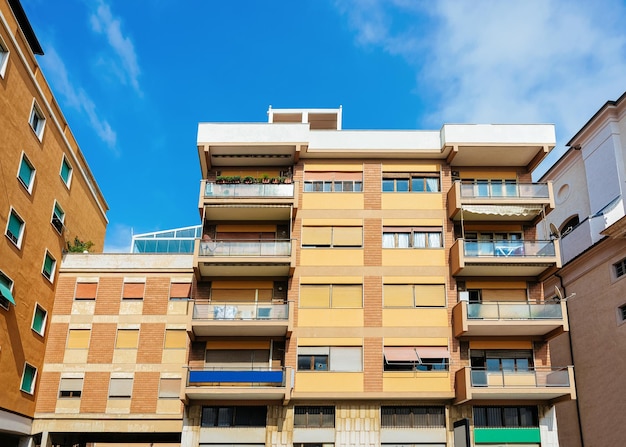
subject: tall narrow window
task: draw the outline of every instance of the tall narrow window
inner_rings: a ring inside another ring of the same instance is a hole
[[[17,176],[20,182],[26,189],[31,194],[34,181],[35,173],[35,169],[24,153],[23,152]]]
[[[60,175],[63,181],[69,189],[69,187],[71,182],[73,169],[67,160],[67,159],[64,154],[61,166]]]
[[[31,114],[29,120],[29,124],[37,136],[39,140],[42,140],[45,124],[46,119],[43,113],[40,108],[34,100]]]
[[[13,281],[0,270],[0,305],[3,309],[8,310],[9,308],[9,303],[15,305],[15,301],[12,294],[13,285]]]
[[[46,251],[44,262],[42,270],[42,274],[51,282],[55,281],[54,280],[54,275],[56,264],[56,260],[52,257],[50,253]]]
[[[62,233],[64,226],[65,213],[59,204],[55,201],[53,210],[53,214],[51,222],[55,229],[60,233]]]
[[[9,217],[5,234],[19,249],[21,246],[24,229],[25,224],[23,219],[18,215],[14,209],[11,209]]]
[[[25,363],[20,387],[21,391],[25,392],[29,394],[33,394],[35,386],[37,370],[35,367],[27,363]]]
[[[0,77],[4,78],[6,70],[8,64],[9,52],[7,47],[1,37],[0,38]]]
[[[32,326],[31,326],[34,331],[40,335],[44,335],[45,328],[47,317],[47,311],[38,304],[37,303],[33,317]]]
[[[614,264],[613,264],[615,272],[616,277],[621,277],[625,275],[626,273],[626,257],[618,262]]]

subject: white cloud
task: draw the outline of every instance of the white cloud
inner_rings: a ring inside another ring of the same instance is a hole
[[[107,230],[104,248],[104,252],[109,253],[128,253],[130,252],[132,236],[132,228],[127,225],[116,223],[107,226]]]
[[[129,83],[141,95],[141,91],[138,80],[141,71],[137,59],[133,44],[130,38],[124,35],[121,28],[121,20],[113,15],[109,6],[103,1],[98,1],[96,10],[90,17],[90,21],[92,29],[95,33],[105,35],[109,44],[114,51],[116,61],[110,59],[102,62],[106,63],[114,74],[124,83]]]
[[[445,122],[466,122],[489,123],[517,122],[528,123],[541,122],[556,123],[559,144],[565,144],[603,103],[618,98],[626,88],[626,29],[618,20],[626,13],[624,5],[616,0],[607,0],[600,5],[592,2],[560,0],[526,0],[517,2],[496,0],[464,1],[450,0],[426,1],[392,0],[341,0],[336,3],[353,27],[358,45],[381,47],[390,54],[401,56],[416,69],[416,91],[429,99],[432,106],[421,124],[436,128]]]
[[[106,120],[102,120],[97,114],[95,104],[83,89],[70,82],[69,76],[65,65],[54,48],[50,47],[46,50],[46,56],[41,59],[41,63],[47,76],[54,87],[56,93],[63,97],[66,105],[78,111],[86,116],[95,132],[112,151],[115,155],[119,155],[116,145],[116,134]]]

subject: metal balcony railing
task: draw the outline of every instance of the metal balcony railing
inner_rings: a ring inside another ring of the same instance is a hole
[[[536,367],[521,371],[492,371],[484,368],[470,367],[465,367],[470,369],[471,387],[501,388],[539,388],[562,387],[570,387],[570,382],[569,367]]]
[[[217,320],[221,321],[252,320],[288,320],[289,316],[288,304],[256,303],[235,302],[229,303],[222,302],[210,303],[195,302],[193,309],[192,320]]]
[[[515,302],[490,302],[486,303],[468,303],[468,319],[491,320],[532,320],[555,319],[559,320],[563,318],[561,305],[558,303],[551,303],[525,302],[521,303]]]
[[[205,197],[210,198],[226,198],[235,197],[244,198],[267,197],[288,198],[294,196],[294,184],[271,184],[257,183],[247,184],[243,183],[237,184],[222,184],[211,182],[207,182],[205,188]]]
[[[256,257],[262,257],[291,256],[291,240],[262,240],[254,241],[248,240],[242,241],[224,240],[206,241],[200,240],[199,256],[209,256]]]
[[[553,241],[547,240],[465,240],[464,249],[464,253],[465,257],[542,257],[540,256],[552,257],[556,256],[555,245]]]
[[[250,387],[281,387],[285,386],[285,368],[275,369],[266,367],[251,366],[249,367],[242,367],[230,368],[226,367],[214,368],[191,369],[188,371],[187,386],[212,386],[231,385],[235,383]]]
[[[537,199],[541,198],[550,199],[549,187],[547,183],[528,183],[504,182],[500,181],[496,182],[465,182],[461,181],[461,197],[466,198],[491,198],[495,199],[504,198],[520,198]]]

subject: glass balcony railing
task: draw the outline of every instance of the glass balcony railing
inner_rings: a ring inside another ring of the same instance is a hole
[[[216,303],[199,303],[195,302],[193,310],[193,320],[216,320],[220,321],[251,320],[288,320],[289,317],[288,304],[256,303],[235,302],[231,303],[226,303],[222,302]]]
[[[495,302],[487,303],[468,303],[468,319],[493,320],[532,320],[555,319],[559,320],[563,318],[561,305],[558,303],[533,303]]]
[[[465,257],[540,257],[544,256],[548,257],[552,257],[556,256],[555,246],[553,241],[524,240],[465,240],[464,249],[464,253]]]
[[[260,257],[291,256],[291,240],[269,240],[251,241],[249,240],[243,241],[221,240],[207,241],[200,240],[199,255],[204,256]]]
[[[484,368],[470,367],[471,387],[478,387],[509,388],[535,388],[566,387],[570,387],[570,376],[568,367],[539,367],[531,368],[521,371],[492,371]]]
[[[220,184],[207,181],[205,189],[205,197],[221,198],[238,197],[242,198],[251,197],[283,197],[288,198],[294,196],[294,184],[269,184],[257,183],[247,184],[243,183],[235,184]]]
[[[247,368],[245,367],[230,368],[226,367],[220,368],[211,368],[193,369],[189,370],[187,386],[219,386],[223,384],[227,386],[235,383],[250,387],[262,386],[265,387],[280,387],[285,386],[285,373],[284,369],[273,369],[266,367],[257,367],[251,366]]]
[[[549,199],[550,193],[549,187],[547,183],[535,183],[497,182],[479,181],[477,182],[461,182],[461,197],[464,198],[520,198],[537,199],[542,198]]]

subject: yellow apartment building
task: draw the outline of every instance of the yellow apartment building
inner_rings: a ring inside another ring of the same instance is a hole
[[[108,207],[53,95],[34,55],[43,55],[42,49],[18,0],[0,0],[0,227],[2,234],[0,245],[0,381],[2,388],[0,395],[0,445],[11,446],[30,436],[38,391],[57,279],[57,272],[68,243],[77,237],[81,240],[94,242],[92,250],[101,251],[103,247]]]

